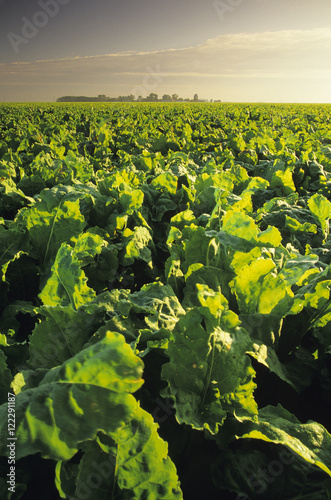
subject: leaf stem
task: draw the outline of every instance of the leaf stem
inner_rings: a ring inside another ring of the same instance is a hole
[[[206,381],[206,383],[202,399],[202,406],[204,406],[207,393],[210,383],[213,369],[214,365],[215,355],[215,345],[216,341],[215,336],[215,332],[213,332],[212,335],[211,358],[211,362],[209,366],[209,369]],[[209,352],[208,355],[210,354]]]

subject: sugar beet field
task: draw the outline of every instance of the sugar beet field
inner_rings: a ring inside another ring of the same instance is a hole
[[[331,105],[193,104],[56,104],[0,104],[0,498],[12,500],[331,500],[331,238],[328,225],[331,214]]]

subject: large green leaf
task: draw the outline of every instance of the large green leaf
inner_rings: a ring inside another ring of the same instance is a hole
[[[1,268],[2,280],[5,281],[5,275],[8,268],[9,264],[19,258],[21,254],[27,253],[28,249],[27,239],[24,232],[18,230],[14,226],[7,230],[0,226],[0,264]]]
[[[138,407],[132,419],[124,426],[109,435],[99,434],[95,442],[84,444],[83,448],[85,452],[78,466],[62,462],[57,465],[57,485],[62,498],[67,498],[66,494],[71,493],[70,499],[77,500],[84,494],[91,500],[98,500],[132,498],[139,500],[154,500],[183,499],[175,467],[168,455],[168,444],[160,438],[157,431],[158,425],[153,422],[153,417],[139,407]],[[71,472],[71,481],[65,480]]]
[[[154,423],[151,415],[139,408],[132,419],[128,424],[111,434],[116,444],[116,474],[119,487],[123,490],[131,490],[134,494],[134,498],[139,499],[161,500],[162,499],[182,499],[182,494],[179,485],[175,467],[168,455],[168,444],[160,438],[157,432],[158,425]]]
[[[185,276],[186,288],[185,286],[184,292],[183,307],[188,308],[201,305],[198,298],[198,291],[196,285],[197,283],[206,285],[214,291],[217,292],[221,292],[229,300],[230,290],[228,284],[233,277],[233,274],[225,271],[216,267],[199,264],[192,264],[189,268]]]
[[[80,206],[79,197],[83,196],[72,189],[63,187],[43,191],[41,199],[31,208],[22,209],[18,215],[16,222],[21,225],[27,228],[30,241],[34,251],[31,256],[39,258],[41,262],[45,262],[55,256],[62,243],[68,241],[74,236],[78,236],[83,230],[86,225],[85,219],[80,210]]]
[[[100,325],[101,321],[105,314],[105,308],[98,306],[97,300],[86,307],[82,306],[76,311],[70,306],[45,306],[40,308],[39,312],[42,317],[41,321],[34,329],[29,342],[29,348],[30,358],[28,362],[31,367],[38,368],[52,368],[61,364],[71,357],[79,353],[89,338]]]
[[[93,300],[96,296],[95,292],[87,286],[87,279],[84,272],[81,268],[81,264],[74,250],[68,244],[63,243],[57,253],[52,269],[52,274],[39,296],[45,306],[55,306],[59,305],[66,306],[70,304],[72,308],[76,310],[80,306]]]
[[[231,283],[232,288],[236,295],[239,307],[241,313],[250,314],[254,313],[269,314],[279,314],[282,316],[288,311],[291,299],[293,295],[290,287],[282,277],[271,272],[275,270],[275,264],[271,258],[263,259],[262,258],[252,262],[241,269],[240,273]]]
[[[228,234],[241,238],[247,241],[254,241],[257,239],[259,231],[253,219],[247,215],[239,212],[228,211],[222,220],[222,230]]]
[[[172,331],[178,320],[185,312],[172,289],[169,285],[163,285],[160,283],[151,283],[153,284],[144,285],[139,292],[133,293],[128,297],[127,304],[130,305],[132,312],[139,314],[145,314],[145,320],[147,325],[154,331],[163,328]]]
[[[176,417],[179,423],[186,423],[196,429],[207,429],[212,433],[217,432],[218,426],[223,423],[228,414],[257,414],[257,408],[253,395],[255,386],[253,379],[255,373],[246,354],[251,341],[247,332],[239,327],[240,322],[235,314],[227,310],[227,300],[218,292],[213,292],[206,286],[200,285],[201,294],[200,299],[203,307],[192,309],[178,322],[173,332],[174,340],[170,342],[167,353],[171,361],[162,367],[162,378],[168,382],[168,387],[162,391],[163,396],[175,399]]]
[[[237,494],[237,499],[246,500],[256,498],[263,500],[301,500],[305,499],[324,500],[329,498],[330,482],[325,474],[316,467],[308,463],[283,446],[270,444],[263,447],[263,452],[254,448],[254,441],[247,445],[245,449],[229,450],[217,457],[212,466],[212,478],[217,488],[223,492],[230,491]]]
[[[326,237],[329,233],[329,220],[331,213],[331,205],[330,201],[326,199],[323,195],[315,193],[308,201],[308,206],[311,212],[313,213],[314,217],[319,223]]]
[[[306,256],[297,255],[293,258],[287,260],[284,265],[280,273],[280,277],[281,275],[287,283],[291,285],[296,284],[301,284],[310,275],[318,272],[318,268],[314,265],[318,262],[318,256],[313,254],[305,255]]]
[[[123,237],[125,249],[123,253],[122,259],[122,264],[127,266],[133,264],[136,259],[144,261],[152,268],[152,250],[154,246],[152,236],[149,230],[145,227],[138,226],[134,230],[126,229],[123,233]]]
[[[152,180],[151,185],[157,189],[165,190],[166,191],[172,194],[175,194],[177,189],[177,178],[169,172],[166,172],[159,175]]]
[[[128,291],[113,290],[104,300],[100,302],[100,307],[103,306],[111,318],[95,335],[97,339],[99,334],[105,328],[122,333],[130,344],[139,350],[139,356],[144,356],[149,352],[150,348],[167,346],[167,342],[179,318],[185,314],[185,312],[171,287],[160,283],[152,283],[143,286],[139,292],[131,293]],[[89,308],[89,304],[85,307]]]
[[[114,432],[130,420],[137,407],[136,399],[130,394],[140,388],[143,382],[141,378],[143,365],[142,361],[134,355],[132,350],[120,334],[108,332],[102,341],[85,349],[62,365],[49,371],[41,381],[37,387],[21,391],[16,397],[16,432],[17,444],[16,455],[17,459],[39,452],[46,458],[69,460],[77,451],[81,442],[94,438],[98,430],[106,432]],[[7,405],[3,404],[0,408],[1,423],[0,432],[1,442],[0,455],[7,455]]]
[[[285,409],[280,404],[276,407],[268,406],[259,411],[258,419],[248,424],[243,434],[237,437],[252,439],[257,439],[265,441],[284,445],[309,463],[313,464],[331,476],[331,436],[323,426],[316,422],[310,421],[304,424],[299,421],[296,417]]]

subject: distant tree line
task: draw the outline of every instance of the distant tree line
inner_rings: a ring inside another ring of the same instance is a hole
[[[122,95],[118,97],[108,97],[105,95],[98,95],[97,97],[75,96],[66,96],[58,98],[56,102],[205,102],[207,100],[199,99],[198,94],[194,94],[193,99],[187,98],[182,98],[175,94],[170,95],[165,93],[160,99],[156,93],[151,93],[146,97],[139,96],[136,99],[133,94],[127,95]],[[220,102],[219,100],[214,102]]]

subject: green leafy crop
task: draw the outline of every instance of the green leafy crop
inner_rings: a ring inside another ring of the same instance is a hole
[[[314,105],[152,104],[102,104],[0,105],[0,497],[4,499],[131,500],[259,499],[272,500],[331,499],[331,431],[329,413],[331,401],[331,244],[329,228],[331,211],[331,155],[330,106]],[[8,489],[9,460],[14,459],[15,491]],[[15,431],[7,424],[15,409]]]

